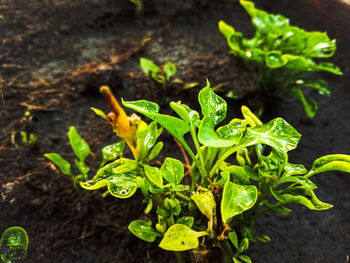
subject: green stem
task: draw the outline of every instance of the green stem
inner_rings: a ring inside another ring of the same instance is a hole
[[[238,146],[233,147],[225,152],[222,156],[218,159],[213,167],[210,172],[209,177],[212,178],[216,172],[216,171],[222,163],[223,162],[231,155],[244,146],[240,145],[236,145]]]
[[[177,196],[182,199],[187,201],[190,202],[192,201],[189,197],[179,192],[176,192],[176,196]]]
[[[176,258],[178,263],[185,263],[185,260],[184,260],[182,252],[177,252],[179,251],[175,252]]]

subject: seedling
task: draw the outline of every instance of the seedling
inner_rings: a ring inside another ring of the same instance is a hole
[[[90,170],[89,166],[85,163],[85,159],[86,159],[90,152],[90,148],[88,144],[78,133],[75,127],[71,126],[68,133],[69,142],[76,157],[74,161],[76,166],[79,173],[76,175],[73,174],[71,170],[71,164],[66,160],[59,154],[55,153],[47,153],[43,155],[54,163],[58,167],[62,174],[68,175],[72,177],[73,182],[74,186],[81,181],[85,181],[88,180],[88,174]],[[102,150],[102,160],[101,167],[110,161],[120,157],[121,156],[125,146],[125,142],[123,141],[111,145],[105,146]],[[97,112],[98,113],[97,109],[91,108]]]
[[[222,21],[219,22],[219,30],[225,37],[232,53],[242,59],[257,87],[265,96],[270,97],[274,94],[283,93],[287,93],[303,104],[307,115],[313,119],[319,105],[314,99],[305,97],[303,91],[303,87],[310,87],[316,90],[322,95],[330,96],[330,91],[328,87],[328,83],[322,79],[316,79],[310,78],[310,73],[326,71],[338,75],[342,75],[341,69],[328,62],[324,63],[318,63],[318,60],[325,59],[333,56],[336,49],[336,40],[330,40],[326,33],[316,32],[308,32],[295,26],[291,26],[288,19],[281,15],[270,14],[264,11],[255,8],[254,3],[249,1],[240,0],[241,4],[247,12],[252,17],[252,23],[256,31],[255,35],[250,40],[243,37],[242,33],[238,32],[231,26]]]
[[[309,179],[315,175],[329,171],[340,171],[350,173],[350,156],[342,154],[327,155],[316,159],[309,171],[301,164],[289,163],[288,152],[296,148],[301,135],[281,117],[264,124],[246,107],[242,107],[243,119],[233,118],[227,125],[217,126],[226,118],[227,103],[212,90],[208,81],[207,86],[200,91],[198,96],[202,115],[180,102],[171,102],[170,106],[179,117],[160,114],[158,104],[144,100],[131,102],[122,101],[125,106],[151,119],[151,123],[147,124],[135,115],[127,116],[107,87],[100,88],[114,112],[107,115],[95,108],[95,112],[106,120],[120,138],[126,141],[133,153],[135,159],[119,158],[101,167],[92,179],[80,182],[81,187],[88,190],[94,190],[106,187],[109,193],[118,198],[131,198],[139,188],[147,205],[145,209],[146,219],[136,219],[130,223],[129,230],[137,237],[147,242],[159,242],[159,247],[166,250],[175,251],[179,262],[184,262],[181,251],[192,251],[194,256],[199,260],[209,252],[219,249],[222,254],[222,262],[252,262],[246,253],[251,242],[268,242],[270,238],[255,231],[255,221],[265,212],[282,213],[290,213],[289,204],[298,203],[312,210],[330,209],[332,205],[320,201],[315,195],[316,185]],[[191,158],[189,185],[184,183],[185,168],[181,161],[168,156],[160,166],[151,162],[157,157],[163,146],[163,142],[156,142],[163,129],[158,124],[172,134]]]
[[[8,263],[15,261],[24,259],[26,257],[28,248],[28,236],[26,232],[23,228],[17,226],[15,227],[11,227],[5,230],[2,235],[0,242],[0,256],[3,262]]]

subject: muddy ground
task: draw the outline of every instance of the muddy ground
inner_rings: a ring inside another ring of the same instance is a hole
[[[162,95],[161,89],[145,77],[138,64],[141,55],[161,64],[171,59],[178,68],[177,76],[186,82],[200,82],[200,87],[185,91],[178,86],[169,90],[168,95],[175,100],[180,100],[198,109],[197,94],[207,77],[212,85],[240,93],[254,91],[254,87],[240,61],[228,53],[227,45],[217,28],[217,23],[221,18],[249,37],[253,32],[249,18],[236,1],[223,0],[219,1],[193,0],[186,1],[146,0],[144,13],[136,16],[134,7],[128,0],[83,0],[79,1],[35,0],[27,1],[9,0],[0,2],[0,78],[0,115],[0,186],[0,231],[17,224],[27,230],[29,238],[28,262],[176,262],[173,254],[161,250],[154,244],[149,244],[135,238],[127,229],[130,220],[143,216],[144,205],[140,205],[141,196],[137,195],[127,201],[110,197],[102,198],[101,194],[75,190],[69,177],[63,176],[42,154],[56,151],[73,162],[73,157],[66,134],[70,126],[74,125],[90,145],[93,154],[87,158],[92,169],[91,177],[101,161],[100,152],[103,146],[118,140],[111,130],[90,109],[91,105],[107,112],[108,108],[98,91],[100,85],[109,84],[117,95],[127,100],[145,99],[160,102]],[[282,14],[290,18],[293,24],[309,30],[327,31],[331,37],[337,39],[338,49],[333,60],[345,73],[340,77],[326,76],[332,90],[331,99],[310,92],[319,103],[318,113],[313,120],[307,118],[301,105],[283,95],[268,105],[263,120],[267,121],[278,116],[283,117],[303,135],[298,150],[291,152],[290,161],[310,167],[314,158],[331,153],[350,153],[350,74],[349,69],[350,53],[349,26],[342,16],[327,13],[319,1],[289,1],[258,0],[256,5],[269,11]],[[319,188],[316,192],[320,199],[335,205],[331,210],[315,212],[296,205],[290,217],[283,219],[268,215],[259,221],[259,230],[272,238],[270,244],[252,244],[249,254],[255,263],[300,262],[348,262],[350,254],[350,176],[343,173],[328,173],[313,179]],[[168,155],[182,159],[180,150],[169,134],[165,132],[162,139],[167,144],[160,157]],[[29,145],[22,144],[20,131],[36,134],[39,140]],[[228,100],[231,114],[240,117],[238,109],[245,101]],[[142,39],[150,36],[151,40],[142,46]],[[169,107],[163,104],[162,111],[169,113]],[[30,112],[31,118],[24,118],[26,110]]]

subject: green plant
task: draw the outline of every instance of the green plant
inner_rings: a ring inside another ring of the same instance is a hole
[[[138,14],[142,12],[143,10],[143,1],[141,0],[128,0],[135,5],[136,9],[136,11]]]
[[[206,87],[201,90],[198,97],[201,108],[202,115],[180,102],[171,102],[170,107],[177,113],[178,117],[161,114],[156,103],[146,101],[122,102],[125,106],[153,120],[148,125],[135,115],[128,117],[119,105],[107,87],[101,89],[113,111],[107,115],[95,109],[96,113],[104,118],[118,136],[125,140],[132,150],[135,159],[119,158],[99,169],[92,179],[80,182],[81,187],[88,190],[94,190],[106,187],[110,194],[118,198],[131,198],[139,188],[146,204],[144,217],[130,222],[129,229],[134,235],[147,242],[153,242],[160,238],[159,247],[166,250],[175,251],[179,262],[184,262],[181,252],[191,250],[195,258],[199,260],[212,250],[220,249],[224,262],[251,262],[250,258],[245,254],[251,242],[269,242],[269,237],[257,233],[254,227],[257,218],[266,212],[283,213],[291,212],[287,205],[293,203],[298,203],[312,210],[330,209],[332,205],[319,201],[315,194],[316,185],[310,180],[311,176],[324,172],[337,170],[350,173],[350,156],[341,154],[323,156],[314,161],[312,168],[308,171],[302,164],[293,164],[288,161],[288,152],[296,148],[301,135],[281,117],[264,124],[246,107],[242,107],[243,119],[233,118],[227,125],[216,127],[226,116],[227,106],[225,101],[211,90],[209,81]],[[172,134],[191,158],[193,163],[188,168],[190,185],[184,183],[185,167],[179,160],[168,157],[158,166],[152,163],[163,147],[163,143],[157,140],[162,131],[158,124]],[[188,137],[193,141],[188,144]]]
[[[11,227],[5,230],[2,235],[1,237],[0,244],[0,256],[3,262],[7,263],[11,263],[15,260],[20,260],[25,258],[27,254],[28,246],[28,236],[26,232],[23,228],[16,226],[15,227]]]
[[[259,90],[264,93],[267,97],[282,92],[288,93],[298,101],[302,103],[308,116],[313,118],[317,110],[318,105],[314,99],[305,97],[302,88],[307,87],[315,88],[319,94],[330,96],[330,91],[328,87],[328,83],[324,80],[310,78],[309,73],[313,72],[324,71],[338,75],[342,74],[341,70],[331,63],[316,63],[320,59],[332,57],[336,49],[336,40],[330,40],[326,33],[317,32],[308,32],[295,26],[291,26],[288,19],[280,15],[274,15],[255,8],[254,3],[249,1],[240,0],[241,4],[247,12],[252,17],[252,23],[256,31],[254,36],[250,39],[245,39],[241,32],[236,32],[234,28],[222,21],[219,22],[219,29],[226,39],[232,53],[242,59],[247,67],[251,76]]]
[[[47,153],[43,155],[54,163],[59,169],[63,174],[71,176],[75,186],[79,181],[86,181],[88,178],[88,174],[90,170],[89,166],[85,163],[85,159],[86,159],[90,152],[90,148],[87,142],[79,135],[74,126],[71,126],[68,133],[69,142],[76,157],[78,157],[74,161],[77,168],[79,172],[77,175],[74,175],[71,170],[71,164],[66,160],[59,154],[55,153]],[[102,150],[102,156],[103,158],[100,167],[104,166],[108,161],[113,160],[121,156],[125,146],[125,141],[120,142],[106,146]],[[97,114],[100,112],[96,109],[92,108]]]
[[[176,74],[176,68],[174,64],[170,61],[167,62],[161,67],[157,65],[152,61],[148,59],[142,57],[141,59],[140,57],[140,66],[144,72],[148,77],[161,84],[163,89],[163,93],[165,94],[167,89],[171,82],[172,77]]]

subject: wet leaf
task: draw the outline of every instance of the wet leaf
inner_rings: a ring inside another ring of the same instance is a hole
[[[193,226],[194,221],[194,217],[190,216],[187,216],[179,218],[176,222],[176,224],[180,224],[185,225],[190,228]]]
[[[96,108],[92,107],[90,109],[94,111],[95,114],[103,118],[104,119],[106,119],[106,114],[102,111]]]
[[[314,161],[312,168],[308,174],[307,177],[317,174],[330,171],[340,171],[350,173],[350,157],[349,155],[341,154],[335,154],[331,155],[328,155],[321,157]]]
[[[153,167],[145,164],[144,167],[145,173],[148,180],[155,186],[161,189],[163,188],[163,180],[162,175],[159,168],[157,167]]]
[[[198,238],[207,235],[207,231],[198,232],[193,230],[187,226],[182,224],[173,224],[167,231],[164,235],[164,236],[159,245],[162,249],[173,251],[183,251],[197,248],[199,244]]]
[[[159,67],[152,61],[148,59],[142,57],[141,59],[140,57],[140,66],[146,75],[150,76],[151,73],[158,73],[159,71]]]
[[[318,108],[318,105],[316,101],[311,98],[305,98],[303,93],[300,89],[294,88],[292,90],[291,88],[291,93],[292,97],[293,97],[304,105],[305,111],[308,116],[308,117],[313,118],[315,115]]]
[[[214,213],[216,208],[216,204],[214,196],[212,192],[208,189],[202,187],[198,189],[196,193],[191,196],[191,198],[196,204],[198,208],[201,212],[203,214],[209,219],[207,220],[212,220],[213,216],[213,212]]]
[[[240,214],[249,209],[254,205],[257,199],[258,194],[257,189],[254,185],[241,185],[235,184],[229,181],[225,184],[222,196],[221,205],[221,210],[222,220],[224,224],[229,219],[239,214]]]
[[[11,227],[5,230],[2,235],[0,242],[1,259],[6,263],[10,263],[15,261],[24,259],[26,257],[28,248],[28,237],[27,233],[23,228],[16,226],[15,227]]]
[[[287,152],[296,148],[298,143],[301,136],[295,129],[282,118],[276,118],[268,123],[252,128],[248,128],[246,134],[241,141],[240,144],[243,147],[247,147],[251,145],[260,144],[265,144],[270,146],[274,148],[279,151]]]
[[[125,142],[124,140],[117,143],[105,146],[102,150],[102,155],[103,159],[101,165],[101,167],[106,163],[112,160],[114,160],[121,156],[124,150],[125,146]]]
[[[141,171],[136,161],[122,158],[115,161],[109,164],[98,170],[94,178],[88,181],[80,183],[81,187],[88,190],[95,190],[105,186],[107,186],[109,193],[114,196],[120,198],[129,198],[136,192],[137,188],[137,176],[141,174]]]
[[[156,238],[162,236],[161,234],[154,229],[152,228],[152,224],[153,223],[142,220],[134,220],[133,223],[132,221],[128,227],[128,228],[135,236],[147,242],[154,242]]]
[[[184,167],[182,163],[179,160],[167,157],[161,167],[161,174],[165,180],[166,180],[170,183],[176,185],[180,184],[184,175]]]

